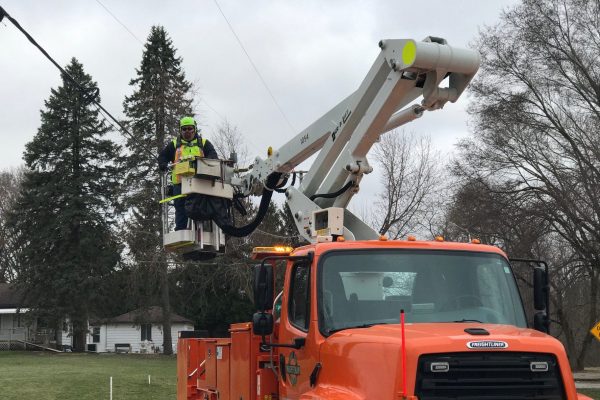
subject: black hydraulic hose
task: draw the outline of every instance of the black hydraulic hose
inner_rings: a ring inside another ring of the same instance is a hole
[[[267,177],[258,211],[253,221],[245,226],[240,227],[236,227],[232,225],[228,225],[220,224],[216,221],[220,229],[226,234],[235,237],[244,237],[249,235],[257,228],[264,218],[267,212],[273,192],[273,189],[281,177],[281,173],[272,173]]]
[[[277,189],[280,189],[284,187],[286,184],[289,178],[289,175],[287,176],[283,179],[282,183],[274,187]]]
[[[274,187],[274,190],[279,193],[285,193],[286,189],[282,188],[286,185],[289,178],[289,175],[283,179],[282,183]]]
[[[275,189],[276,192],[281,193],[285,193],[287,189],[285,189],[281,188],[286,184],[289,177],[287,178],[286,178],[284,182]],[[296,179],[296,172],[293,172],[292,179],[292,181],[289,187],[293,187],[295,185]]]
[[[322,194],[315,194],[311,196],[310,195],[310,200],[314,201],[317,198],[334,198],[339,196],[353,186],[354,186],[355,182],[353,181],[348,181],[342,188],[335,192]]]

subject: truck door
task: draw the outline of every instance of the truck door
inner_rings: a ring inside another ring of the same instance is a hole
[[[297,399],[303,393],[310,390],[309,378],[318,360],[318,345],[311,339],[317,326],[310,323],[312,319],[311,310],[311,295],[314,290],[313,277],[310,263],[306,261],[299,261],[289,266],[286,275],[286,289],[283,298],[282,316],[281,320],[279,342],[284,344],[293,343],[295,338],[303,338],[307,341],[300,349],[288,348],[279,348],[280,380],[280,393],[282,398]]]

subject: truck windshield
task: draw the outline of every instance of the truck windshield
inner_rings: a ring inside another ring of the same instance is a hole
[[[324,254],[321,258],[318,275],[318,299],[320,331],[325,335],[347,328],[399,323],[400,311],[404,310],[406,323],[433,322],[476,322],[513,325],[526,328],[526,320],[516,284],[507,261],[498,254],[473,252],[417,250],[387,250],[371,249],[352,251],[334,251]]]

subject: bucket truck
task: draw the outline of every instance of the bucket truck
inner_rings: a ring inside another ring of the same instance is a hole
[[[497,399],[590,399],[577,393],[567,357],[562,344],[549,334],[548,268],[542,261],[520,259],[532,266],[535,318],[528,323],[509,258],[500,249],[473,241],[469,243],[449,243],[439,236],[435,241],[386,240],[346,208],[359,187],[363,175],[373,171],[366,154],[382,134],[457,100],[479,68],[479,56],[475,52],[450,46],[443,38],[428,37],[424,40],[384,40],[379,43],[381,51],[358,89],[279,149],[267,151],[267,158],[257,158],[248,173],[237,175],[228,161],[187,160],[185,166],[175,166],[182,177],[182,192],[193,203],[211,196],[227,206],[238,196],[263,195],[256,220],[246,226],[235,227],[221,209],[198,213],[187,231],[167,232],[164,241],[166,249],[182,253],[222,251],[222,234],[243,236],[257,226],[273,191],[283,191],[300,234],[310,243],[294,250],[282,247],[257,248],[253,257],[261,262],[255,269],[254,298],[257,311],[250,322],[231,325],[229,338],[197,338],[193,332],[181,332],[178,344],[178,400],[369,399]],[[320,152],[298,187],[284,185],[301,162]],[[275,266],[285,268],[284,290],[276,296],[274,286]]]

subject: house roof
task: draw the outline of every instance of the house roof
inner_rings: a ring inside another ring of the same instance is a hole
[[[142,322],[147,323],[162,323],[162,308],[157,306],[153,306],[146,309],[140,308],[118,316],[109,319],[105,322],[114,323],[138,323]],[[171,321],[172,323],[176,322],[194,324],[191,320],[177,314],[171,312]]]
[[[23,306],[22,300],[22,296],[21,292],[17,290],[8,283],[0,283],[0,309],[9,308],[18,308]]]

